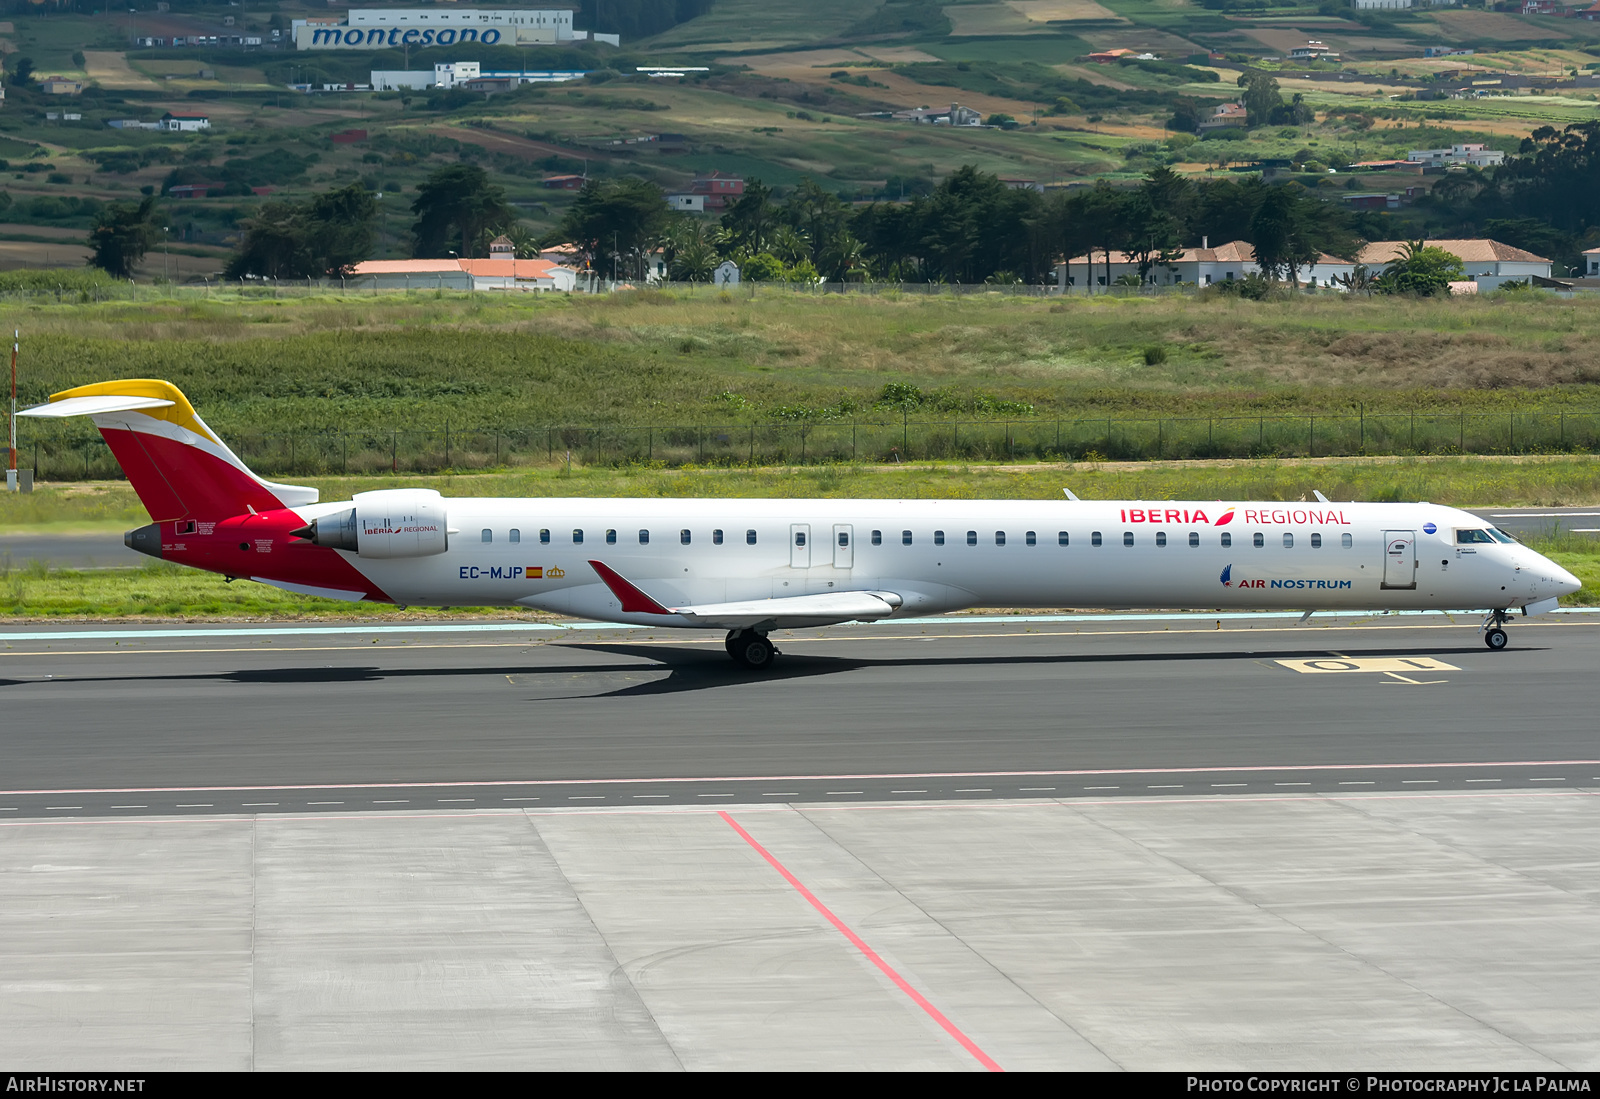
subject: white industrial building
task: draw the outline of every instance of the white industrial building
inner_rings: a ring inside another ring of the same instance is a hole
[[[574,30],[572,10],[498,9],[473,9],[442,10],[430,9],[350,9],[341,23],[321,16],[291,21],[292,38],[297,49],[314,50],[446,46],[466,44],[524,46],[594,40],[619,46],[619,37]]]
[[[1449,149],[1410,150],[1407,155],[1408,161],[1430,167],[1472,166],[1477,167],[1495,166],[1504,163],[1505,152],[1490,149],[1482,143],[1455,144]]]
[[[375,91],[466,88],[473,90],[486,90],[473,86],[485,82],[506,87],[527,83],[555,83],[580,79],[588,73],[576,70],[558,71],[537,70],[521,71],[482,71],[480,62],[455,62],[434,65],[433,70],[395,71],[371,71],[371,85]]]

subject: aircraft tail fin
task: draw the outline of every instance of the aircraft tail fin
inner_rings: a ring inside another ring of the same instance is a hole
[[[183,519],[218,520],[251,511],[264,511],[315,503],[319,498],[317,489],[275,483],[260,478],[204,423],[182,392],[169,382],[149,379],[128,379],[81,386],[51,395],[49,402],[21,412],[17,415],[53,419],[87,415],[95,423],[151,517],[158,522]]]

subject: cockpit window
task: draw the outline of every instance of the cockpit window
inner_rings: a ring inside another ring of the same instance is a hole
[[[1489,544],[1494,541],[1487,530],[1477,529],[1457,529],[1456,534],[1456,544]]]
[[[1488,532],[1491,538],[1495,541],[1504,544],[1516,544],[1516,539],[1497,528],[1489,528]]]

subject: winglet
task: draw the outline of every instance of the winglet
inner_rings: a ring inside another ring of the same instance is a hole
[[[1079,497],[1067,488],[1063,488],[1063,492],[1068,499],[1075,502],[1079,502]]]
[[[607,586],[620,600],[622,612],[631,613],[641,613],[665,615],[672,615],[674,612],[664,607],[605,564],[591,559],[589,563]]]
[[[1324,503],[1331,503],[1327,497],[1321,492],[1317,490],[1313,490],[1315,496],[1318,501]]]

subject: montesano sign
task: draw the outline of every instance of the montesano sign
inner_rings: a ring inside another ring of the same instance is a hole
[[[588,37],[572,30],[572,10],[508,9],[504,10],[464,9],[443,12],[430,9],[350,9],[344,21],[313,18],[293,21],[292,32],[296,48],[316,50],[443,46],[477,43],[488,45],[554,44]]]

